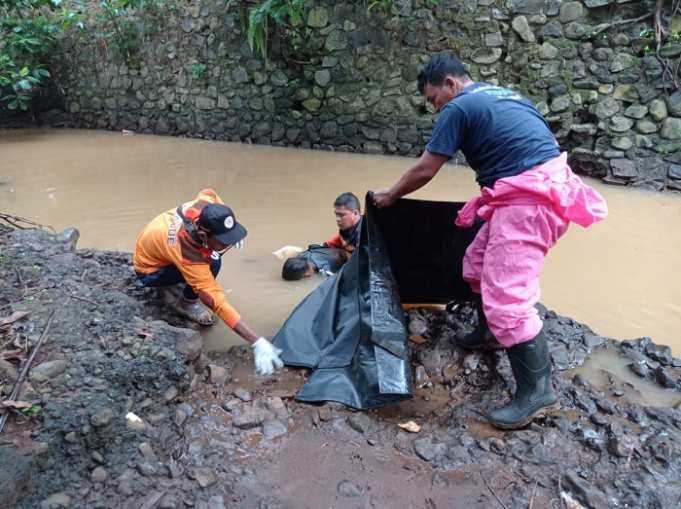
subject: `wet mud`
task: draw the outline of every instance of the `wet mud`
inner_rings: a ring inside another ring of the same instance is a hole
[[[292,399],[308,375],[307,370],[285,369],[272,377],[254,376],[250,351],[245,345],[221,353],[204,351],[199,330],[165,311],[156,292],[136,285],[129,254],[77,249],[71,236],[0,227],[0,320],[15,316],[0,327],[0,391],[6,400],[20,364],[37,341],[52,310],[57,310],[46,341],[41,347],[19,399],[31,403],[33,412],[13,411],[0,438],[0,507],[38,508],[178,508],[421,507],[425,508],[564,507],[570,499],[587,508],[626,507],[673,508],[681,504],[681,359],[673,357],[670,349],[643,338],[621,341],[599,336],[585,325],[542,308],[550,343],[561,410],[518,431],[502,432],[486,423],[485,412],[504,401],[514,388],[510,367],[503,351],[464,352],[451,344],[455,334],[474,325],[474,311],[464,303],[452,312],[414,309],[406,312],[412,330],[423,331],[412,345],[416,387],[413,399],[369,412],[353,412],[338,404],[307,405]],[[413,420],[420,429],[411,433],[398,425]]]

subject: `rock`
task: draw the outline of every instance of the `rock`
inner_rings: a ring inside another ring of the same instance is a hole
[[[113,418],[114,414],[112,408],[104,407],[90,417],[90,424],[96,428],[100,428],[105,426],[109,424]]]
[[[100,466],[94,469],[91,474],[91,480],[96,483],[103,482],[107,479],[108,475],[107,471],[102,467]]]
[[[613,58],[610,64],[610,71],[614,73],[618,73],[635,65],[636,59],[634,56],[627,53],[617,53]]]
[[[585,412],[590,415],[597,411],[596,405],[591,398],[581,393],[575,394],[575,402],[576,406]]]
[[[80,236],[80,233],[78,229],[73,227],[68,227],[61,231],[56,237],[58,241],[66,245],[68,249],[72,251],[75,250]]]
[[[570,96],[566,95],[555,97],[551,103],[550,108],[552,112],[557,113],[562,112],[570,108],[572,102]]]
[[[476,50],[470,59],[474,61],[473,62],[484,65],[490,65],[498,61],[501,57],[503,53],[501,48],[489,48],[481,47]]]
[[[616,410],[615,405],[607,399],[603,398],[598,398],[596,402],[597,407],[602,411],[608,414],[613,415]]]
[[[417,388],[425,387],[431,384],[430,379],[428,375],[424,366],[422,365],[418,365],[415,371],[415,377],[414,381]]]
[[[638,174],[635,163],[631,160],[622,158],[623,159],[613,159],[610,161],[610,165],[613,175],[619,178],[635,178]]]
[[[223,386],[226,382],[229,376],[227,371],[224,367],[213,364],[209,364],[208,368],[210,373],[210,383],[219,387]]]
[[[676,388],[676,381],[669,373],[666,369],[662,367],[658,367],[654,372],[657,382],[662,386],[666,388]]]
[[[659,135],[663,138],[673,140],[681,139],[681,118],[669,117],[663,121],[662,128]]]
[[[589,8],[595,8],[605,6],[610,4],[614,1],[612,0],[585,0],[585,5]]]
[[[415,315],[410,317],[408,327],[410,335],[416,335],[423,336],[427,334],[428,330],[428,326],[426,321],[422,317]]]
[[[137,472],[144,477],[152,477],[156,475],[157,471],[153,464],[148,462],[141,462],[136,465]]]
[[[632,104],[625,110],[624,115],[630,118],[638,119],[642,119],[648,112],[648,107],[644,105],[638,104]]]
[[[66,370],[67,364],[65,360],[54,360],[42,363],[36,366],[31,369],[30,378],[35,381],[39,382],[49,380],[61,374]]]
[[[19,454],[17,450],[7,445],[0,446],[0,506],[11,508],[32,489],[30,485],[36,466],[32,457]]]
[[[667,107],[664,101],[659,99],[653,99],[648,105],[649,114],[655,121],[660,122],[664,120],[668,115],[667,111]]]
[[[357,486],[348,480],[342,480],[337,486],[337,493],[342,496],[350,498],[355,498],[361,496],[362,492]]]
[[[595,414],[591,414],[590,418],[591,422],[598,426],[604,426],[609,422],[607,418],[601,414],[597,413],[593,413]]]
[[[170,402],[176,399],[179,394],[179,391],[177,387],[173,386],[171,386],[164,392],[163,397],[164,401],[166,402]]]
[[[598,118],[602,120],[609,118],[616,114],[619,111],[620,107],[619,103],[614,99],[610,97],[608,97],[600,101],[596,104],[594,111]]]
[[[568,23],[576,20],[582,17],[584,13],[584,9],[582,3],[577,1],[563,3],[560,8],[559,19],[561,23]]]
[[[565,485],[571,488],[578,499],[590,509],[607,509],[609,506],[607,499],[604,494],[579,477],[574,471],[568,471],[563,477]],[[587,0],[587,6],[589,1]]]
[[[434,441],[433,437],[425,437],[414,442],[414,451],[420,458],[426,461],[431,461],[443,457],[445,454],[447,449],[446,444]]]
[[[525,16],[516,16],[512,22],[512,26],[515,31],[520,37],[523,41],[531,43],[535,42],[535,36]]]
[[[264,422],[263,427],[263,437],[268,440],[271,440],[287,434],[288,432],[288,428],[278,420],[269,420]]]
[[[490,47],[500,47],[504,45],[504,39],[502,33],[497,31],[492,33],[485,34],[485,46]]]
[[[547,42],[544,42],[539,49],[539,57],[544,60],[551,60],[555,59],[558,55],[558,49],[554,46]]]
[[[242,429],[248,429],[256,427],[262,424],[265,420],[266,416],[264,410],[260,408],[252,406],[246,406],[239,409],[235,409],[233,412],[233,425]]]
[[[583,338],[583,344],[588,348],[586,349],[592,350],[600,346],[605,343],[605,339],[603,337],[593,334],[586,334]]]
[[[618,133],[622,133],[630,130],[633,125],[633,121],[631,119],[618,115],[616,115],[610,118],[610,126],[611,131]]]
[[[669,346],[661,345],[657,345],[653,343],[649,343],[645,348],[645,354],[649,357],[659,362],[664,365],[669,365],[672,363],[673,357],[671,349]]]
[[[481,355],[479,352],[473,352],[466,355],[463,360],[462,366],[468,373],[473,372],[477,370],[480,363]]]
[[[319,6],[314,8],[309,11],[307,21],[307,25],[312,28],[323,28],[328,24],[329,20],[329,15],[328,10],[324,7]]]
[[[211,486],[216,483],[217,479],[214,473],[211,469],[207,468],[195,468],[192,473],[193,478],[195,479],[201,488],[207,488]]]
[[[640,120],[636,122],[636,128],[637,132],[644,134],[651,134],[657,132],[659,128],[658,124],[652,122],[647,120]]]
[[[571,22],[564,27],[564,31],[566,39],[578,40],[585,36],[587,32],[587,26],[582,23],[576,22]]]
[[[331,80],[331,72],[327,69],[322,69],[314,73],[314,78],[316,83],[321,87],[326,87]]]
[[[357,413],[348,417],[347,421],[349,426],[356,431],[360,433],[365,433],[370,431],[373,426],[373,422],[369,416],[364,413]]]
[[[637,89],[634,85],[626,84],[616,86],[613,92],[613,97],[618,100],[626,102],[633,103],[639,100],[639,93]]]
[[[153,463],[158,461],[158,459],[152,448],[150,444],[145,442],[139,444],[138,449],[146,461]]]
[[[620,434],[615,436],[611,436],[608,443],[608,451],[615,456],[622,458],[627,458],[636,446],[638,442],[636,439],[629,435],[624,435]]]
[[[563,32],[561,23],[557,20],[553,20],[545,25],[540,31],[540,37],[544,38],[548,37],[559,38],[563,36]]]
[[[590,448],[598,452],[604,451],[604,442],[603,438],[600,433],[592,429],[588,428],[580,428],[581,436],[581,440]]]
[[[644,363],[635,363],[637,362],[628,364],[629,369],[633,372],[640,377],[644,378],[648,376],[649,372],[649,370],[646,364]]]
[[[250,391],[244,388],[238,388],[233,391],[234,396],[244,402],[249,402],[252,400],[252,396]]]
[[[47,498],[41,502],[40,507],[42,509],[71,508],[71,497],[64,492],[60,492],[52,495]]]
[[[325,46],[326,50],[331,51],[342,50],[347,48],[348,44],[347,37],[343,31],[339,30],[333,30],[328,36],[325,42]]]

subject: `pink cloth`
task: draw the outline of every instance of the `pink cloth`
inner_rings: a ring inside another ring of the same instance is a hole
[[[542,323],[534,306],[540,298],[539,279],[547,252],[567,230],[571,221],[586,227],[607,217],[607,206],[602,196],[573,173],[567,163],[567,156],[564,152],[559,157],[532,168],[517,176],[500,179],[493,188],[483,188],[480,196],[473,198],[460,210],[456,220],[456,225],[467,227],[472,225],[477,215],[486,221],[467,250],[463,261],[463,276],[475,292],[481,293],[484,311],[491,331],[499,343],[507,348],[534,338],[541,331]]]

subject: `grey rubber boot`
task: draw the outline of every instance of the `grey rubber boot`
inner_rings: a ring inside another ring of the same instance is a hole
[[[473,331],[469,333],[459,333],[455,338],[455,344],[460,347],[468,350],[483,349],[499,349],[501,347],[491,333],[483,310],[481,298],[475,302],[478,319],[478,323]]]
[[[551,363],[546,339],[543,327],[539,334],[532,340],[513,346],[507,350],[517,387],[515,394],[510,402],[502,407],[491,411],[488,417],[491,423],[495,426],[502,429],[515,429],[523,427],[530,423],[533,419],[544,415],[550,411],[558,408],[557,398],[553,389],[551,378]]]

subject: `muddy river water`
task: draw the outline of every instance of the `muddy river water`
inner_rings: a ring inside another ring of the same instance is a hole
[[[312,280],[291,283],[280,280],[281,263],[271,252],[287,244],[302,246],[329,238],[335,231],[332,202],[342,191],[353,191],[361,198],[368,189],[389,186],[413,160],[398,157],[368,156],[140,135],[124,136],[119,133],[81,130],[0,130],[0,211],[26,217],[58,229],[74,225],[81,231],[80,247],[132,251],[138,231],[156,214],[193,198],[200,188],[214,187],[249,231],[244,250],[228,252],[219,278],[233,304],[261,335],[273,335],[297,303],[320,281]],[[681,195],[649,193],[603,185],[590,181],[607,199],[611,216],[604,222],[586,230],[574,225],[547,259],[542,282],[542,301],[549,307],[590,325],[600,334],[625,339],[649,335],[657,342],[671,345],[676,355],[681,355]],[[464,201],[477,192],[472,170],[447,165],[429,185],[412,196],[422,199]],[[205,333],[211,349],[222,349],[239,341],[222,323]]]

